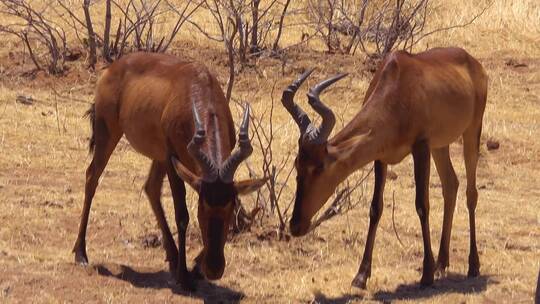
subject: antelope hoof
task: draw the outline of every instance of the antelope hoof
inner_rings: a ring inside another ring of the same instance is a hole
[[[83,266],[87,266],[89,263],[88,264],[88,259],[86,253],[84,249],[82,250],[77,249],[76,251],[75,249],[75,263],[76,263]]]
[[[420,284],[423,286],[429,286],[433,285],[434,280],[435,268],[435,262],[432,257],[431,259],[425,260],[423,264],[423,272]]]
[[[469,260],[468,277],[476,277],[480,275],[480,270],[479,272],[480,264],[479,259],[477,254],[475,255],[471,255],[469,256]]]
[[[468,273],[468,277],[478,277],[480,275],[479,268],[480,267],[474,266],[469,266]]]
[[[205,277],[199,264],[197,263],[193,268],[190,273],[192,279],[195,280],[204,280],[205,278]]]
[[[432,276],[427,275],[423,275],[420,282],[421,286],[425,287],[432,286],[434,282],[434,278],[433,274]]]
[[[354,288],[355,287],[362,289],[366,289],[367,285],[367,281],[369,277],[370,276],[365,273],[358,273],[353,280],[351,284]]]
[[[197,288],[196,287],[196,282],[190,274],[190,273],[186,271],[183,273],[178,275],[176,282],[178,286],[179,285],[186,291],[191,292],[195,292]]]

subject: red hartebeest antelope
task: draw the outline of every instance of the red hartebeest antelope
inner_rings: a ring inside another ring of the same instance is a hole
[[[163,236],[163,243],[170,269],[177,282],[187,289],[195,288],[194,277],[186,269],[185,240],[189,219],[186,203],[185,181],[199,194],[198,219],[203,241],[203,248],[197,259],[196,271],[200,271],[209,279],[220,279],[225,268],[224,247],[237,195],[253,191],[264,184],[264,180],[251,180],[233,183],[233,177],[238,165],[251,154],[252,149],[248,135],[249,107],[245,111],[239,134],[239,149],[231,154],[235,144],[235,130],[229,106],[216,78],[203,65],[191,62],[184,62],[173,56],[160,54],[136,53],[123,57],[109,66],[98,82],[95,95],[95,103],[89,111],[93,132],[90,143],[90,150],[94,155],[86,173],[85,199],[78,236],[73,250],[76,262],[87,265],[85,238],[91,204],[100,176],[123,133],[136,151],[153,160],[149,175],[144,188]],[[163,180],[166,174],[169,181],[174,203],[176,225],[178,229],[178,250],[166,221],[160,199]]]
[[[334,192],[337,185],[358,169],[373,161],[375,169],[375,187],[371,205],[369,227],[364,255],[357,274],[352,283],[353,286],[364,288],[371,273],[372,254],[376,231],[383,207],[383,194],[388,164],[396,164],[411,152],[414,160],[414,173],[416,185],[416,209],[420,219],[424,246],[422,284],[429,285],[434,281],[435,263],[431,248],[429,224],[429,187],[430,155],[432,155],[441,180],[444,200],[444,216],[437,270],[443,272],[449,265],[449,244],[458,183],[449,155],[449,144],[462,135],[467,182],[467,204],[469,212],[470,234],[469,276],[479,276],[479,259],[476,245],[475,222],[475,209],[477,202],[476,173],[483,116],[487,95],[487,76],[481,64],[464,50],[456,48],[438,48],[414,55],[401,51],[392,53],[382,62],[368,88],[362,108],[352,121],[332,138],[328,138],[336,121],[333,112],[320,101],[319,94],[328,86],[346,75],[341,75],[331,78],[313,87],[308,94],[309,103],[323,119],[319,127],[313,125],[307,115],[293,100],[296,90],[312,71],[306,72],[284,91],[282,102],[300,128],[299,151],[295,161],[297,176],[297,189],[290,230],[294,236],[305,235],[309,229],[312,218]]]

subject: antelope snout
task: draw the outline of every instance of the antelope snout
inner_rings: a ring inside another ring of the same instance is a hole
[[[310,221],[295,220],[293,216],[293,218],[289,223],[289,228],[291,235],[295,237],[299,237],[303,236],[307,234],[311,225]]]
[[[218,253],[207,255],[203,261],[202,270],[206,278],[210,280],[216,280],[220,279],[223,275],[226,263],[223,252]]]

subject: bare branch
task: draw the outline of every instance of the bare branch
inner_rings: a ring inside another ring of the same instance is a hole
[[[110,31],[112,14],[111,13],[111,0],[106,0],[105,24],[104,30],[103,41],[103,48],[102,55],[104,59],[108,62],[112,61],[110,54],[110,47],[109,43],[110,39]]]
[[[95,69],[95,65],[97,61],[96,52],[96,43],[94,31],[90,13],[89,8],[90,4],[90,0],[84,0],[83,4],[83,8],[85,16],[86,26],[88,33],[88,37],[89,59],[89,66],[93,69]]]
[[[275,52],[277,52],[279,42],[281,38],[283,27],[284,21],[287,11],[288,8],[291,1],[292,0],[286,0],[286,2],[284,5],[283,10],[280,16],[280,20],[278,24],[278,32],[275,39],[272,49]]]
[[[351,186],[351,177],[346,181],[344,187],[336,191],[335,197],[330,205],[310,226],[309,231],[312,231],[319,226],[324,222],[331,219],[337,215],[343,214],[353,209],[358,205],[361,200],[363,195],[356,199],[356,203],[352,203],[351,197],[354,192],[359,188],[364,185],[365,180],[370,176],[373,171],[373,167],[359,179],[355,180]]]
[[[36,9],[29,4],[29,2],[22,0],[2,0],[0,3],[0,14],[19,20],[19,22],[7,25],[0,26],[0,31],[17,36],[28,47],[30,55],[37,69],[41,69],[41,65],[38,61],[38,57],[34,52],[31,46],[31,41],[36,41],[46,47],[48,52],[46,59],[47,69],[50,74],[61,74],[64,70],[64,56],[67,51],[67,40],[64,30],[53,21],[45,17],[47,10],[50,6],[46,5],[41,9]]]
[[[464,28],[472,24],[488,10],[488,9],[496,2],[492,1],[484,7],[483,8],[480,12],[475,15],[468,21],[464,23],[456,25],[441,28],[435,29],[429,32],[423,34],[419,37],[411,44],[410,48],[411,48],[425,38],[439,32],[442,32],[458,28]]]
[[[400,238],[396,228],[394,215],[395,205],[395,192],[393,192],[392,195],[392,202],[393,200],[392,207],[392,223],[394,232],[396,237],[402,248],[405,247],[403,243]]]

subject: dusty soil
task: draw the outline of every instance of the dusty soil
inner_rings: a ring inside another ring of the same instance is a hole
[[[518,53],[514,44],[491,49],[485,42],[498,35],[486,30],[476,44],[469,38],[460,40],[485,67],[490,77],[489,95],[484,124],[478,173],[479,199],[477,214],[477,234],[481,265],[481,277],[466,278],[469,239],[468,216],[465,200],[465,173],[459,141],[451,146],[452,159],[461,183],[452,233],[449,273],[437,279],[433,287],[423,288],[419,286],[423,253],[420,226],[414,207],[414,189],[411,157],[391,168],[397,178],[388,181],[385,194],[385,210],[379,226],[374,254],[372,276],[365,291],[349,287],[358,267],[366,239],[372,177],[354,198],[360,202],[358,208],[326,222],[304,238],[279,240],[276,236],[277,218],[269,212],[248,232],[232,237],[226,248],[227,267],[223,278],[215,282],[201,282],[197,292],[189,294],[170,282],[155,220],[142,189],[151,162],[134,152],[123,139],[113,155],[98,187],[91,213],[87,241],[90,266],[82,267],[74,264],[71,249],[75,240],[82,206],[85,170],[90,160],[87,148],[90,127],[83,115],[91,103],[96,74],[86,70],[83,60],[70,63],[68,73],[60,78],[31,72],[31,65],[15,47],[0,50],[0,302],[25,303],[89,302],[94,303],[200,303],[346,303],[369,302],[529,303],[533,300],[540,265],[540,142],[540,53],[534,50]],[[291,59],[283,71],[279,61],[265,58],[239,76],[233,98],[251,102],[255,113],[265,113],[272,98],[278,103],[282,89],[305,67],[317,66],[317,72],[307,85],[336,72],[351,72],[350,76],[328,91],[323,98],[340,117],[337,128],[350,119],[358,109],[371,76],[364,68],[364,59],[358,56],[329,55],[312,51],[298,50],[291,53]],[[182,57],[204,61],[225,84],[227,72],[225,55],[215,48],[197,48],[196,42],[178,42],[173,52]],[[276,106],[276,154],[282,157],[295,151],[297,131],[284,109]],[[431,228],[433,252],[437,255],[442,221],[442,201],[440,181],[432,165],[431,192]],[[188,235],[188,257],[193,260],[201,245],[195,213],[196,205],[193,193],[188,192],[191,220]],[[165,186],[163,195],[169,223],[174,223],[169,188]],[[286,206],[294,194],[294,178],[286,186],[283,201]],[[250,160],[252,167],[260,173],[260,157],[256,151]],[[33,96],[30,106],[17,101],[17,95]],[[499,148],[487,150],[487,140],[498,141]],[[403,245],[398,242],[393,228],[392,212],[396,228]],[[252,207],[254,196],[242,200]],[[239,117],[239,108],[233,105],[235,118]],[[246,167],[239,174],[246,176]],[[438,45],[453,44],[447,41]]]

